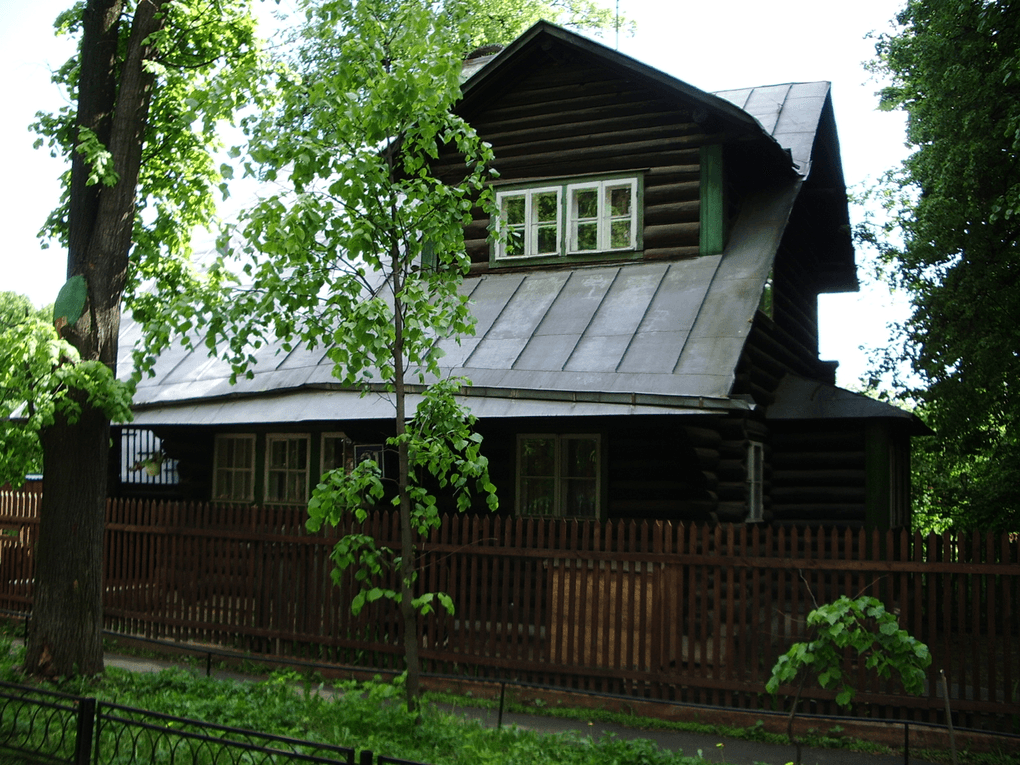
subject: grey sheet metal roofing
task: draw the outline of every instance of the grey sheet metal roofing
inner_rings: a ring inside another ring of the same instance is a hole
[[[544,271],[486,273],[464,281],[477,322],[476,336],[443,343],[445,371],[473,380],[469,405],[481,417],[556,416],[651,413],[681,414],[748,408],[747,402],[729,397],[735,369],[802,179],[809,171],[813,141],[829,92],[828,83],[807,83],[727,91],[714,100],[756,122],[790,153],[797,171],[776,190],[745,200],[723,254],[670,262],[645,262]],[[252,379],[230,384],[227,364],[207,358],[203,348],[191,353],[177,346],[165,352],[157,362],[155,377],[140,382],[135,399],[138,425],[239,423],[383,418],[393,415],[388,403],[378,397],[365,397],[337,385],[324,350],[262,348]],[[126,322],[120,344],[129,349],[138,337],[138,327]]]

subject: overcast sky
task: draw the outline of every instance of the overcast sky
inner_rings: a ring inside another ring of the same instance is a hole
[[[853,3],[812,0],[715,0],[706,3],[687,0],[619,0],[620,12],[637,23],[636,35],[620,37],[620,51],[706,91],[792,82],[830,80],[846,181],[849,187],[873,180],[905,157],[902,115],[877,112],[877,88],[862,65],[874,55],[874,43],[865,36],[886,31],[905,0],[857,0]],[[53,38],[52,21],[70,3],[51,0],[0,0],[0,70],[5,73],[3,88],[4,118],[0,124],[9,180],[0,209],[0,229],[5,233],[0,251],[0,289],[26,293],[36,305],[52,302],[65,278],[66,254],[57,248],[42,250],[35,235],[59,197],[58,177],[63,168],[42,149],[33,151],[34,135],[27,130],[36,111],[55,109],[62,103],[57,89],[49,81],[50,72],[73,52],[70,40]],[[905,314],[903,300],[891,298],[884,286],[868,285],[858,294],[821,297],[822,341],[821,358],[840,360],[838,384],[853,388],[865,368],[865,356],[857,346],[883,346],[889,336],[884,324]],[[616,42],[611,32],[601,40],[612,47]],[[615,0],[602,0],[614,8]]]

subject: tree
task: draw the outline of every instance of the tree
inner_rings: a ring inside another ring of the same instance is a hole
[[[368,507],[388,495],[399,509],[401,535],[399,555],[379,547],[371,537],[354,534],[339,541],[332,558],[341,569],[353,565],[364,588],[352,608],[386,595],[398,602],[403,624],[409,710],[415,708],[419,691],[417,612],[427,612],[437,599],[451,607],[448,596],[416,592],[414,537],[440,524],[435,488],[450,490],[462,510],[471,503],[471,492],[483,494],[494,508],[496,498],[469,414],[453,398],[464,381],[441,379],[436,340],[471,332],[473,321],[458,287],[469,265],[463,235],[476,203],[491,213],[493,195],[486,188],[491,151],[451,108],[460,96],[461,52],[470,46],[462,3],[427,4],[413,0],[334,0],[305,4],[306,21],[297,33],[289,67],[277,84],[278,104],[248,123],[247,172],[281,189],[245,212],[223,241],[228,254],[211,267],[207,292],[184,295],[167,318],[182,330],[198,325],[207,345],[231,360],[235,374],[248,374],[253,351],[269,342],[327,348],[337,378],[350,387],[390,395],[394,408],[393,433],[387,444],[397,454],[397,481],[387,482],[373,460],[325,475],[309,502],[310,528],[339,523],[349,512],[364,521]],[[438,178],[431,167],[443,149],[458,155],[461,170],[456,180]],[[413,414],[408,408],[409,393],[423,394]],[[377,575],[396,570],[395,589]]]
[[[34,309],[27,297],[11,292],[2,292],[0,296],[0,485],[10,484],[18,488],[29,473],[42,471],[42,457],[39,433],[54,422],[56,415],[72,421],[80,417],[80,407],[68,394],[73,389],[87,391],[91,404],[118,418],[130,417],[129,400],[125,387],[116,383],[110,369],[98,362],[81,362],[74,347],[59,338],[53,325],[53,307]]]
[[[52,307],[35,308],[28,297],[14,292],[4,291],[0,293],[0,328],[8,328],[23,322],[26,318],[34,318],[44,321],[49,320],[52,314]]]
[[[617,22],[612,11],[595,0],[470,0],[465,4],[471,19],[470,29],[466,30],[467,39],[474,45],[509,43],[540,19],[571,28],[590,30],[598,34],[613,28]],[[620,19],[620,29],[629,30],[632,25],[624,18]]]
[[[40,400],[33,389],[23,391],[28,410],[57,397],[38,430],[22,430],[23,438],[39,437],[44,457],[44,487],[36,557],[32,622],[25,664],[29,672],[54,675],[91,674],[102,671],[102,551],[111,415],[126,417],[127,390],[113,382],[122,298],[137,296],[143,281],[166,290],[185,289],[191,278],[186,264],[193,227],[210,222],[214,210],[212,193],[221,179],[212,158],[218,122],[258,95],[259,53],[246,0],[86,0],[58,17],[57,32],[79,35],[78,53],[54,75],[74,105],[54,114],[38,114],[39,142],[70,160],[63,203],[49,218],[44,231],[68,248],[68,281],[61,293],[50,338],[34,327],[39,353],[33,375],[49,375],[54,382]]]
[[[796,763],[800,763],[800,742],[793,736],[793,724],[802,689],[808,674],[813,674],[822,688],[837,688],[836,702],[840,707],[849,708],[855,695],[852,679],[843,669],[845,659],[863,660],[866,669],[874,671],[879,677],[888,678],[896,672],[906,692],[918,695],[924,691],[925,671],[932,661],[928,647],[900,628],[895,615],[887,611],[878,599],[868,596],[853,598],[844,595],[832,603],[818,605],[808,614],[806,623],[815,635],[812,641],[795,643],[775,664],[766,686],[767,693],[778,694],[781,685],[788,684],[801,677],[792,703],[788,723],[788,737],[797,747]]]
[[[894,216],[888,228],[902,231],[903,246],[884,246],[892,278],[912,295],[913,313],[901,330],[903,342],[888,361],[908,360],[922,384],[910,393],[938,435],[921,446],[918,463],[933,468],[921,474],[920,494],[930,497],[926,507],[939,513],[948,505],[951,520],[961,527],[1019,529],[1020,521],[1020,398],[1013,395],[1020,373],[1020,249],[1020,16],[1011,3],[980,0],[910,0],[898,17],[899,31],[879,38],[874,69],[889,80],[881,95],[882,108],[903,110],[907,115],[907,140],[914,150],[897,173],[891,173],[883,190]]]

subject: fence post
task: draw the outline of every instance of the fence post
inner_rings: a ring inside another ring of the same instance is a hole
[[[360,752],[358,765],[373,765],[373,752],[370,750],[364,749]]]
[[[78,703],[77,726],[74,760],[75,765],[88,765],[91,761],[92,737],[95,724],[96,698],[79,698]]]

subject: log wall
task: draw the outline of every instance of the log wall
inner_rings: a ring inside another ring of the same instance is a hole
[[[675,99],[649,89],[587,58],[555,45],[534,59],[527,73],[499,91],[497,103],[479,104],[463,115],[481,137],[493,146],[500,185],[593,174],[632,172],[644,176],[644,259],[693,257],[699,253],[701,200],[700,147],[723,142],[729,138]],[[478,209],[474,221],[466,230],[467,249],[475,270],[484,270],[489,263],[488,220]],[[456,163],[448,155],[436,171],[442,176],[456,174]]]

